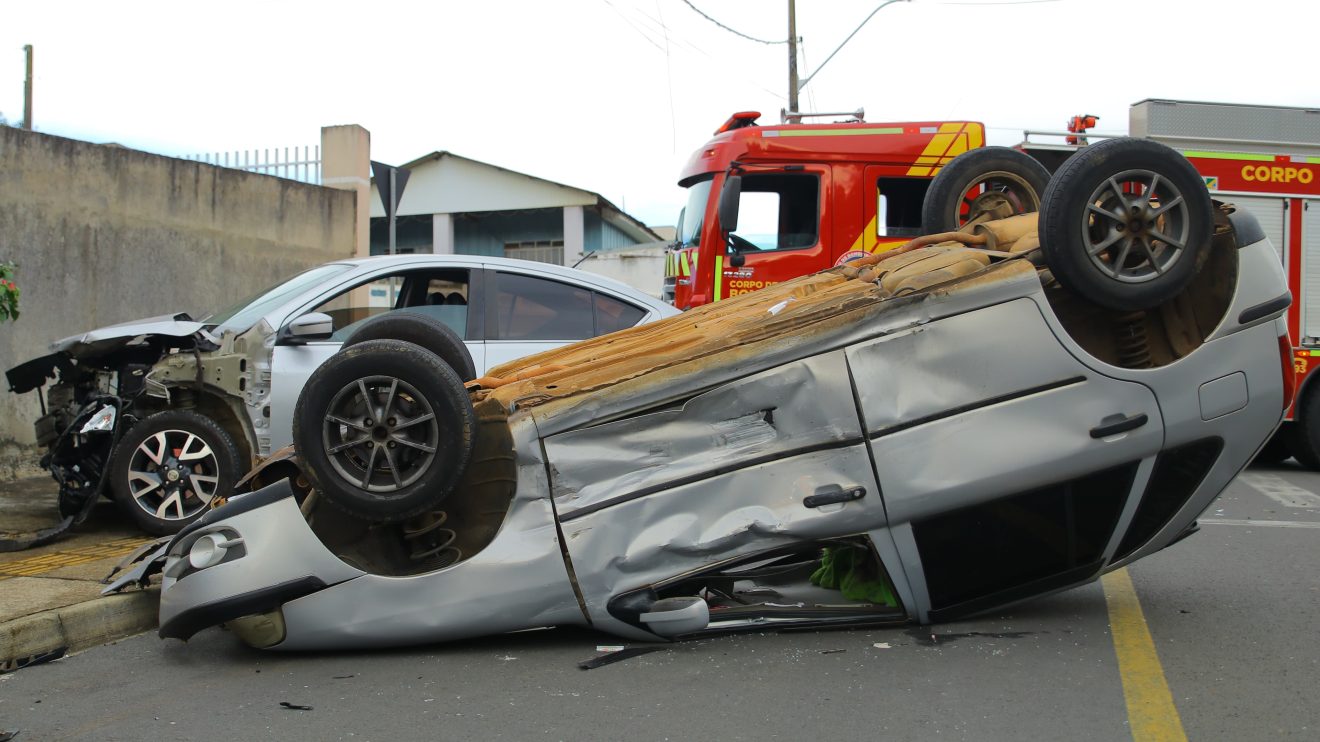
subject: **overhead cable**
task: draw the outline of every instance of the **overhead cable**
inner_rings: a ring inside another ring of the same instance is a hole
[[[730,27],[716,20],[699,9],[689,0],[682,0],[687,6],[707,20],[723,29],[743,38],[760,43],[769,45],[784,44],[788,43],[788,39],[775,41],[761,39],[745,34]]]

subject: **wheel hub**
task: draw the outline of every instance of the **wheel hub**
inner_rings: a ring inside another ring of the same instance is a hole
[[[190,430],[166,429],[147,436],[130,455],[128,477],[129,493],[138,506],[160,521],[186,520],[206,507],[219,488],[220,462],[205,440]]]
[[[1093,264],[1107,277],[1125,283],[1142,283],[1162,276],[1178,261],[1186,245],[1189,217],[1182,196],[1170,182],[1151,171],[1133,170],[1115,175],[1099,185],[1092,194],[1087,212],[1086,249]]]
[[[389,376],[372,376],[355,381],[342,388],[331,401],[323,422],[322,441],[332,466],[344,479],[369,492],[389,493],[405,488],[421,476],[435,456],[439,443],[439,425],[433,408],[415,388],[403,381]]]

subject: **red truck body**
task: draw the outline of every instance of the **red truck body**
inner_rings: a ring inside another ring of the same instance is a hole
[[[928,122],[755,125],[756,113],[737,113],[689,159],[678,184],[689,191],[689,202],[680,219],[677,250],[668,255],[665,286],[666,298],[683,310],[825,269],[861,255],[894,247],[920,232],[921,206],[931,178],[953,157],[984,144],[984,126],[976,122]],[[727,251],[716,205],[727,174],[735,167],[743,174],[742,214],[736,236],[745,235],[744,245],[752,244],[735,258]]]

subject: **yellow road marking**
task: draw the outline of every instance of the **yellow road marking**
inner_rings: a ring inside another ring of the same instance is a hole
[[[1123,568],[1102,576],[1102,583],[1108,608],[1112,636],[1119,667],[1133,742],[1187,740],[1180,716],[1174,703],[1137,595],[1127,570]]]
[[[52,552],[23,559],[0,563],[0,580],[21,576],[35,576],[65,567],[83,564],[110,557],[118,557],[129,553],[151,540],[139,537],[126,537],[107,542]]]

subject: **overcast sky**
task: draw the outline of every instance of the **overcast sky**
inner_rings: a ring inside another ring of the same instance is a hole
[[[23,44],[36,47],[35,121],[38,131],[169,154],[317,144],[321,125],[359,123],[371,131],[374,159],[396,164],[441,149],[600,193],[651,225],[672,224],[684,199],[674,183],[686,158],[735,110],[759,110],[773,124],[787,100],[787,47],[746,40],[707,21],[682,0],[541,0],[398,2],[70,2],[5,3],[0,29],[0,113],[13,122],[23,117]],[[1312,41],[1320,10],[1311,0],[1257,0],[1232,4],[1197,0],[913,0],[884,7],[804,90],[802,108],[820,111],[866,110],[867,121],[970,119],[986,123],[992,144],[1016,144],[1024,128],[1059,129],[1072,113],[1099,114],[1101,132],[1126,132],[1129,104],[1147,97],[1320,107],[1320,63]],[[877,0],[796,0],[804,79],[881,1]],[[787,0],[690,0],[697,8],[737,31],[766,41],[787,38]]]

